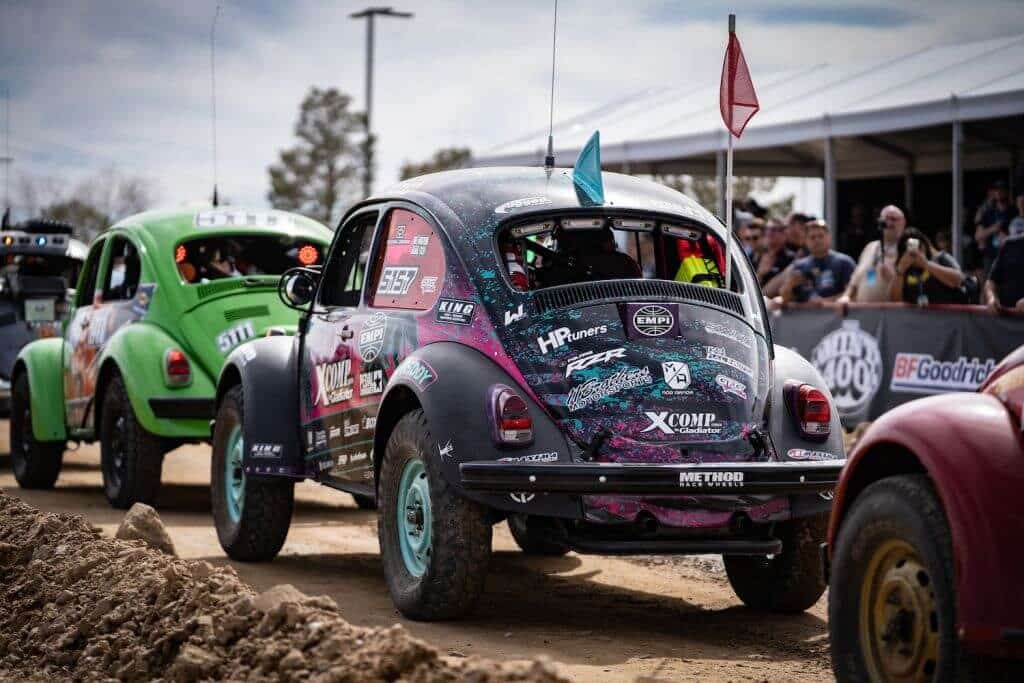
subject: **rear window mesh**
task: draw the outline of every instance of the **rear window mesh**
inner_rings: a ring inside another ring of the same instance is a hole
[[[539,313],[589,304],[601,303],[625,299],[649,301],[689,301],[722,309],[741,316],[744,312],[740,295],[712,287],[661,280],[609,280],[552,287],[534,292],[533,296]]]

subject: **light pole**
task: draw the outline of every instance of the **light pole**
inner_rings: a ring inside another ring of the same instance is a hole
[[[374,20],[376,15],[399,18],[410,18],[414,15],[410,12],[397,12],[391,7],[369,7],[361,11],[350,14],[351,19],[367,19],[365,94],[366,139],[364,153],[364,160],[365,166],[363,180],[363,186],[364,196],[369,196],[372,190],[373,176],[373,140],[371,123],[374,43]]]

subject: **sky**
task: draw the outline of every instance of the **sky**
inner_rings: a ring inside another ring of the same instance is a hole
[[[9,87],[11,174],[56,175],[74,181],[109,166],[151,180],[161,205],[171,206],[208,197],[213,183],[210,60],[210,26],[217,3],[213,0],[98,1],[0,0],[0,91]],[[780,1],[736,0],[728,4],[715,0],[560,0],[555,119],[568,118],[650,87],[705,83],[720,72],[728,11],[738,14],[738,29],[753,77],[806,64],[903,54],[930,45],[981,39],[1024,32],[1023,0]],[[414,18],[377,20],[372,128],[379,137],[377,189],[396,181],[403,161],[421,161],[443,146],[468,146],[477,154],[547,126],[550,77],[552,1],[460,2],[396,0],[395,9],[414,12]],[[361,110],[364,102],[365,22],[348,18],[366,4],[341,1],[222,0],[217,32],[217,124],[219,190],[235,204],[266,206],[267,168],[292,141],[299,103],[311,86],[340,88]],[[813,209],[820,204],[820,183],[793,181],[783,184],[783,191],[801,193],[797,207]]]

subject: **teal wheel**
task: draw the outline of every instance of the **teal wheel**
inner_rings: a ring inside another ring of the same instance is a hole
[[[399,485],[396,515],[399,542],[404,563],[411,576],[420,577],[425,573],[431,551],[431,529],[432,521],[429,483],[425,466],[421,460],[408,460],[405,465]]]
[[[228,514],[232,521],[236,523],[240,521],[244,505],[245,489],[245,475],[243,465],[243,455],[244,451],[241,425],[235,424],[228,437],[227,451],[225,459],[224,495]]]

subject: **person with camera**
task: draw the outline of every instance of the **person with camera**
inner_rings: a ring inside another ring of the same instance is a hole
[[[881,233],[881,239],[869,242],[861,252],[857,265],[844,295],[840,298],[840,302],[883,302],[889,300],[890,287],[895,275],[897,244],[906,227],[906,219],[904,214],[897,206],[889,205],[882,209],[877,222]]]
[[[983,267],[986,272],[990,270],[1003,240],[1007,237],[1009,225],[1016,214],[1015,208],[1010,202],[1008,189],[1005,181],[995,181],[989,189],[987,199],[977,210],[975,218],[975,241],[982,255]]]
[[[820,220],[811,220],[806,225],[806,245],[810,252],[808,256],[795,260],[784,273],[785,282],[780,290],[783,303],[802,302],[824,303],[836,300],[845,290],[855,267],[854,261],[848,256],[831,249],[832,242],[830,230],[825,222]]]
[[[956,260],[948,253],[938,251],[924,234],[915,228],[906,228],[897,243],[896,275],[890,286],[890,300],[921,305],[934,304],[967,304],[968,299],[964,285],[964,276]]]

